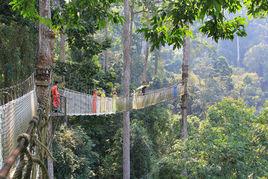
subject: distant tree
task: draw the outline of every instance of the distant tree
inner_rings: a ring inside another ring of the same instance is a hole
[[[236,69],[235,68],[232,78],[234,86],[234,88],[231,94],[231,96],[235,96],[233,97],[244,99],[244,100],[248,105],[256,107],[258,109],[263,103],[263,91],[261,87],[261,81],[259,76],[255,73],[249,73],[242,71],[242,72]]]
[[[55,164],[55,178],[89,178],[94,176],[93,168],[94,164],[97,160],[97,154],[92,150],[93,144],[90,138],[87,136],[85,131],[80,127],[76,127],[68,128],[65,126],[61,126],[55,134],[55,139],[53,147],[53,152],[56,159]]]
[[[265,138],[267,139],[267,128],[264,127],[265,124],[260,123],[260,119],[264,119],[263,115],[258,116],[254,116],[254,109],[246,107],[241,101],[228,98],[210,107],[206,120],[201,121],[195,117],[189,117],[189,129],[190,133],[187,141],[183,143],[180,139],[175,143],[169,153],[162,158],[159,163],[160,175],[169,178],[181,178],[180,172],[186,167],[188,172],[188,177],[193,178],[219,178],[223,177],[234,178],[245,178],[251,175],[255,177],[266,177],[268,172],[267,161],[265,158],[267,146],[264,142]],[[188,151],[187,157],[183,156],[183,151]]]
[[[262,84],[264,89],[268,90],[268,63],[267,59],[268,53],[268,45],[266,44],[261,43],[252,47],[246,52],[244,60],[244,65],[245,63],[246,68],[252,72],[256,72],[259,76],[263,78]]]

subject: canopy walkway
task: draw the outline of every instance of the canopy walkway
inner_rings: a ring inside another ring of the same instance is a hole
[[[130,110],[136,110],[148,107],[159,103],[177,98],[179,88],[177,84],[173,86],[150,91],[142,95],[135,93],[127,100],[127,98],[114,95],[113,97],[103,97],[82,93],[69,89],[64,89],[60,91],[62,97],[61,102],[61,112],[56,114],[51,113],[52,116],[91,116],[108,115],[122,112]],[[19,135],[27,131],[30,122],[37,114],[38,108],[34,75],[33,73],[28,79],[16,85],[4,89],[0,89],[0,141],[0,169],[3,165],[3,162],[11,152],[17,145],[17,139]]]

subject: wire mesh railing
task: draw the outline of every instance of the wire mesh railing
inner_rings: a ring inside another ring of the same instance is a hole
[[[13,166],[15,161],[14,157],[18,158],[19,154],[16,152],[28,151],[22,149],[23,145],[19,142],[17,146],[17,139],[22,134],[29,129],[29,123],[33,117],[37,115],[37,102],[35,82],[34,73],[30,77],[16,85],[12,86],[8,88],[0,89],[0,167],[2,168],[0,171],[0,179],[2,174],[10,170],[11,162]],[[135,93],[128,98],[120,96],[107,97],[82,93],[68,89],[60,90],[60,107],[57,115],[69,116],[98,115],[105,115],[123,112],[130,110],[137,110],[170,100],[177,99],[179,89],[178,85],[172,86],[155,90],[149,91],[143,94]],[[28,155],[25,152],[23,156]]]
[[[16,147],[17,143],[17,138],[20,134],[25,132],[27,130],[29,121],[36,115],[37,111],[37,100],[35,87],[34,74],[33,74],[25,80],[13,86],[6,88],[0,89],[0,99],[1,103],[0,108],[0,166],[2,166],[4,160],[10,153],[12,149]]]
[[[10,152],[10,150],[16,146],[16,142],[18,135],[26,131],[29,122],[32,118],[32,117],[36,115],[37,111],[37,103],[35,89],[26,94],[1,106],[1,112],[2,110],[1,119],[1,123],[0,127],[1,131],[1,137],[2,155],[4,159]]]
[[[167,101],[178,98],[178,89],[179,91],[178,85],[168,87],[164,88],[150,91],[142,95],[137,93],[135,93],[127,99],[126,97],[117,97],[119,96],[107,97],[99,96],[82,93],[68,89],[61,90],[61,94],[66,98],[66,112],[65,112],[67,116],[100,115],[105,115],[112,114],[129,110],[136,110],[140,109],[157,104],[162,102]]]
[[[15,85],[5,88],[0,89],[0,105],[2,105],[8,103],[8,102],[16,99],[28,93],[34,89],[35,87],[35,80],[34,73],[32,73],[27,79],[21,82],[19,82]]]

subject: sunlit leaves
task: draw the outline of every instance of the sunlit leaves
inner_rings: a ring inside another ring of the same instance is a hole
[[[147,39],[148,39],[153,43],[153,47],[157,48],[161,45],[165,44],[174,45],[174,48],[180,48],[183,42],[183,38],[190,32],[189,26],[197,21],[201,21],[202,23],[200,30],[203,33],[217,41],[220,39],[233,39],[235,35],[242,36],[246,36],[245,28],[246,22],[245,18],[239,17],[233,18],[235,19],[227,20],[226,14],[231,13],[236,13],[242,8],[242,4],[240,0],[229,0],[223,1],[217,0],[213,1],[195,0],[175,0],[173,1],[163,1],[159,9],[157,14],[151,19],[151,23],[145,27],[141,29]]]
[[[52,27],[52,23],[50,19],[39,16],[38,10],[36,2],[36,0],[13,0],[9,3],[12,7],[12,10],[19,12],[22,16],[22,17],[30,20],[36,22],[34,21],[39,21],[41,23],[46,25],[50,27]]]
[[[21,15],[25,18],[28,18],[36,20],[38,17],[38,12],[36,6],[36,0],[13,0],[10,2],[10,6],[11,4],[13,10],[18,11],[19,11]]]
[[[248,9],[248,13],[253,15],[255,17],[263,17],[267,16],[268,12],[268,1],[266,0],[244,0],[244,2]]]
[[[245,26],[246,22],[247,21],[243,18],[241,17],[237,17],[232,20],[222,22],[217,19],[212,19],[207,21],[200,27],[200,31],[205,34],[209,37],[212,37],[217,43],[219,39],[234,39],[235,34],[237,34],[239,36],[246,36]]]

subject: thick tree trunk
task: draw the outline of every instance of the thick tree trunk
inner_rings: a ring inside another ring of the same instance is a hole
[[[130,71],[131,55],[130,57],[131,51],[131,19],[130,8],[130,4],[129,0],[124,0],[124,11],[125,23],[123,29],[123,45],[124,71],[123,81],[124,87],[124,97],[125,95],[127,101],[129,101],[129,96],[130,76]],[[130,115],[129,111],[123,113],[123,179],[130,179]]]
[[[47,140],[48,147],[51,151],[52,150],[53,134],[54,136],[53,127],[53,121],[51,120],[49,120],[48,125],[48,132],[47,137],[48,135]],[[54,168],[53,161],[49,156],[47,159],[48,171],[48,173],[49,179],[54,179]]]
[[[40,134],[40,139],[43,144],[47,145],[47,138],[48,132],[47,125],[49,122],[49,116],[48,118],[50,107],[49,101],[50,97],[50,91],[49,87],[51,74],[51,68],[53,60],[53,52],[54,40],[55,36],[53,32],[45,25],[40,23],[39,26],[39,43],[38,60],[36,66],[36,74],[37,98],[39,105],[40,111],[40,126],[44,126],[39,128]],[[51,20],[50,0],[39,0],[39,10],[40,16]],[[44,149],[39,148],[40,159],[45,162],[47,160]],[[53,163],[48,163],[48,168],[53,168]]]
[[[147,42],[145,42],[144,58],[144,63],[142,76],[141,81],[142,82],[146,82],[147,80],[147,67],[148,63],[149,51],[149,43]]]
[[[187,124],[187,108],[188,98],[187,100],[188,94],[187,86],[188,80],[188,67],[190,55],[190,41],[189,37],[185,37],[184,39],[183,50],[183,54],[182,73],[182,87],[181,106],[181,117],[182,115],[181,122],[181,130],[180,135],[181,139],[185,139],[188,137]]]

